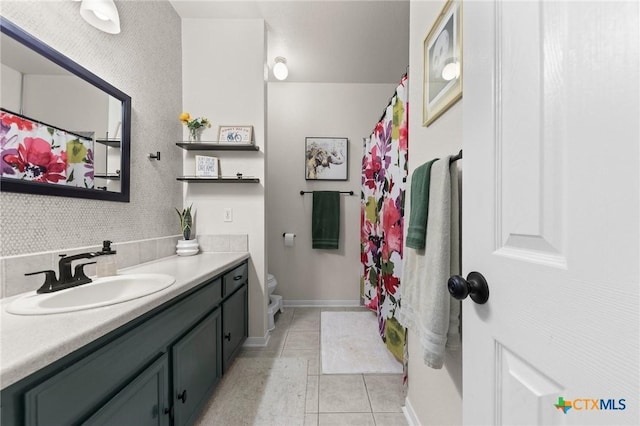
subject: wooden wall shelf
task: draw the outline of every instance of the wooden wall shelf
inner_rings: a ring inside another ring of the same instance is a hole
[[[98,143],[111,147],[120,147],[121,143],[120,139],[96,139],[96,143]]]
[[[193,151],[199,150],[200,151],[210,150],[227,151],[259,151],[259,147],[253,144],[227,144],[212,142],[201,142],[197,143],[185,142],[177,142],[176,145],[181,148],[186,150]]]
[[[218,183],[259,183],[261,179],[257,178],[251,178],[247,177],[243,178],[229,177],[214,178],[210,177],[181,176],[176,178],[179,181],[187,182]]]

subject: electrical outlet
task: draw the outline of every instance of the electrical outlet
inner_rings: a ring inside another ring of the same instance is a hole
[[[233,213],[231,208],[225,208],[224,211],[224,221],[227,222],[232,222],[233,220]]]

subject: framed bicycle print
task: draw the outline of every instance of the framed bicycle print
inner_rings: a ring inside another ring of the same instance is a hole
[[[253,135],[253,126],[219,126],[218,135],[218,139],[219,143],[230,144],[254,144]]]

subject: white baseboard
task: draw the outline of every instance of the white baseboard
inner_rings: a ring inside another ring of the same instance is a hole
[[[253,348],[266,347],[270,339],[270,334],[268,331],[264,337],[248,337],[245,341],[243,345],[243,347]]]
[[[287,307],[357,307],[361,306],[359,298],[355,300],[284,300],[284,306]]]
[[[402,406],[402,411],[409,426],[418,426],[421,424],[420,423],[415,412],[408,399],[409,398],[405,398],[405,403],[403,407]]]

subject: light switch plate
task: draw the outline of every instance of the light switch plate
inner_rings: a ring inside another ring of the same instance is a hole
[[[225,208],[224,211],[224,221],[227,222],[232,222],[233,220],[233,213],[231,208]]]

